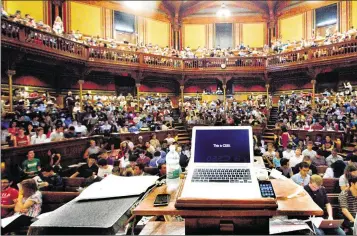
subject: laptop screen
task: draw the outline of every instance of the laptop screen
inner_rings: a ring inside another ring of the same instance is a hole
[[[194,158],[194,162],[203,163],[211,162],[218,163],[250,163],[250,150],[249,129],[233,129],[231,130],[223,129],[221,130],[196,130],[195,145]]]

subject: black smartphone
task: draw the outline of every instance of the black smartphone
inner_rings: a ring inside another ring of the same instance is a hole
[[[259,186],[261,194],[263,198],[276,198],[276,196],[272,185],[270,181],[259,181]]]
[[[157,206],[167,206],[170,200],[170,194],[158,194],[156,197],[155,202],[154,200],[154,204],[155,208]]]

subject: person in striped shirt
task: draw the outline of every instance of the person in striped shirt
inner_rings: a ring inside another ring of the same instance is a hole
[[[353,226],[357,212],[357,177],[353,177],[349,179],[350,188],[341,192],[339,196],[339,203],[343,214],[345,218],[344,224],[342,225],[350,230],[351,230]]]

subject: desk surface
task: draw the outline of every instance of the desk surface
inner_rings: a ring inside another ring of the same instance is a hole
[[[277,215],[298,216],[323,215],[323,210],[318,205],[314,203],[310,196],[304,191],[299,196],[289,199],[285,198],[297,190],[298,186],[290,179],[288,180],[271,180],[277,197],[278,209],[274,210],[250,210],[234,209],[236,210],[226,209],[176,209],[175,204],[177,196],[177,192],[173,192],[168,206],[158,207],[152,207],[157,194],[166,193],[166,186],[162,186],[155,189],[134,209],[133,214],[138,215],[179,215],[185,217],[223,217],[221,216],[230,217],[255,216],[273,216]]]

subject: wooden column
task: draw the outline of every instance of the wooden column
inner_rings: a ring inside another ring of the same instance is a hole
[[[269,90],[270,84],[266,83],[265,88],[266,86],[266,98],[267,96],[266,102],[266,106],[268,110],[270,107],[269,94]]]
[[[6,72],[8,76],[9,82],[8,81],[9,85],[9,98],[10,112],[13,112],[13,86],[12,88],[13,83],[12,76],[16,74],[16,71],[14,70],[7,70],[7,72]]]
[[[136,83],[136,91],[137,95],[136,93],[137,97],[138,104],[137,107],[137,111],[140,111],[140,90],[139,89],[141,85],[140,83]]]
[[[180,86],[181,94],[181,109],[183,112],[184,108],[184,85],[182,85]]]
[[[315,107],[315,87],[316,81],[314,78],[312,81],[311,79],[312,87],[312,104],[311,102],[312,106],[313,110]]]
[[[79,93],[80,99],[80,111],[84,110],[83,109],[83,89],[82,91],[84,80],[79,80],[78,83],[79,83],[80,95]]]
[[[223,84],[222,89],[223,87],[223,91],[224,99],[223,98],[224,109],[226,109],[226,86],[227,88],[226,84]]]

